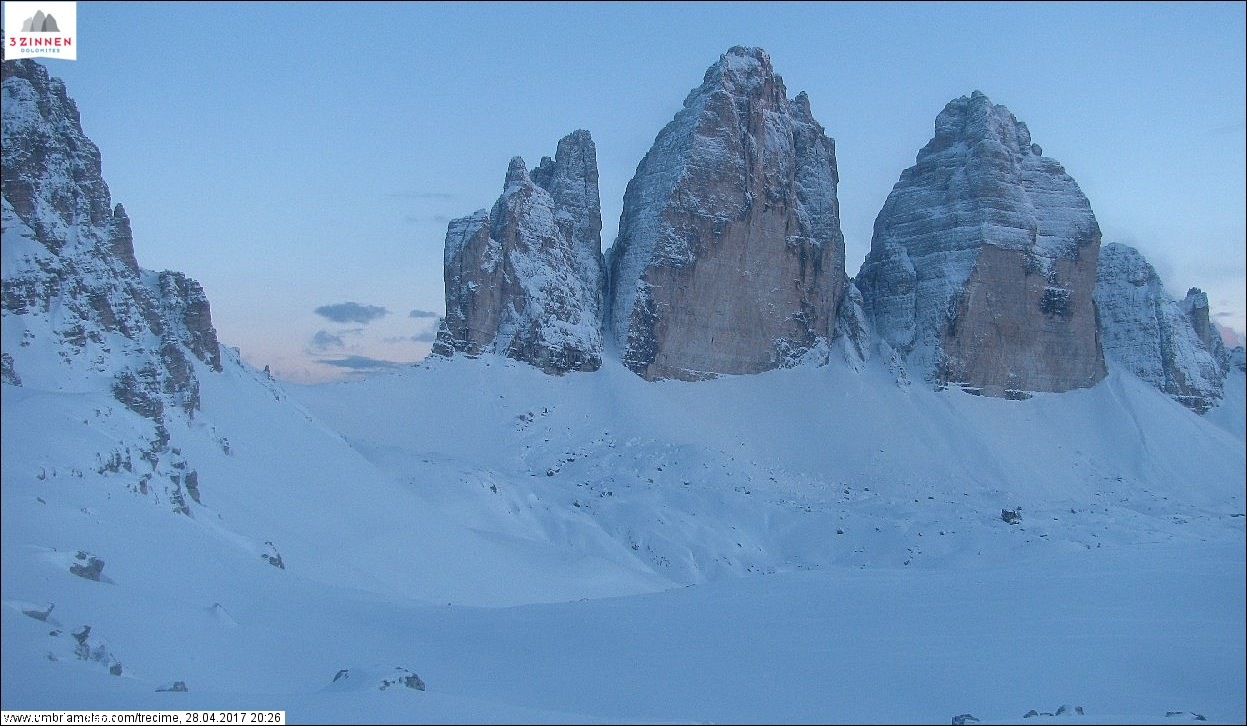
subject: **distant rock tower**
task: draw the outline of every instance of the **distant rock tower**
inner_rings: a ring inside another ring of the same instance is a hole
[[[488,214],[484,209],[450,222],[446,236],[445,257],[446,312],[432,353],[449,358],[457,353],[471,357],[490,352],[523,361],[552,374],[599,369],[602,358],[601,321],[605,271],[601,249],[601,219],[595,146],[589,133],[581,129],[560,140],[554,160],[547,157],[530,173],[521,157],[511,159],[502,194]]]
[[[1185,299],[1179,302],[1169,296],[1155,270],[1136,249],[1122,244],[1107,244],[1101,250],[1095,291],[1106,358],[1115,369],[1119,366],[1150,383],[1190,409],[1203,414],[1221,400],[1225,377],[1230,365],[1229,353],[1209,320],[1207,295],[1197,288],[1189,290]]]

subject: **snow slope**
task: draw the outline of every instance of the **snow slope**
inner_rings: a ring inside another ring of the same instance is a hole
[[[807,367],[698,383],[643,381],[615,362],[594,373],[553,377],[504,358],[442,360],[363,382],[283,389],[226,352],[223,373],[201,373],[203,410],[170,440],[199,469],[201,500],[186,517],[126,488],[122,472],[102,471],[92,456],[145,421],[104,396],[5,386],[3,400],[3,708],[282,708],[293,722],[945,722],[962,712],[1000,723],[1067,705],[1085,712],[1026,721],[1168,723],[1198,713],[1215,722],[1245,718],[1243,437],[1212,422],[1244,419],[1241,372],[1221,407],[1202,419],[1137,378],[1115,374],[1093,389],[1012,401],[898,386],[883,368]],[[69,573],[79,550],[105,561],[99,582]],[[419,675],[427,689],[378,688],[398,667]],[[1000,510],[1021,507],[1021,522],[1007,525]],[[90,624],[85,659],[73,638]],[[156,692],[180,680],[187,693]]]

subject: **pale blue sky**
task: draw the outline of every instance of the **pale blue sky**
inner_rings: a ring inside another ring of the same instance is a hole
[[[949,100],[978,89],[1025,121],[1046,155],[1061,161],[1089,198],[1107,241],[1133,243],[1158,268],[1172,296],[1202,286],[1222,324],[1244,330],[1245,156],[1245,3],[549,3],[78,3],[78,61],[42,60],[79,103],[84,129],[102,149],[105,179],[133,219],[137,257],[145,268],[182,270],[205,285],[222,342],[240,347],[246,360],[291,380],[317,380],[369,367],[374,361],[414,361],[427,353],[430,327],[443,310],[442,255],[446,221],[492,204],[500,192],[509,157],[521,154],[532,166],[569,131],[586,127],[597,141],[606,248],[613,242],[625,186],[650,144],[719,55],[735,44],[767,48],[791,95],[807,90],[814,114],[836,141],[848,274],[855,275],[868,248],[874,219],[900,173],[932,135],[935,116]]]

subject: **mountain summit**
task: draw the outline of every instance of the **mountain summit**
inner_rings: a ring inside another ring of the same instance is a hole
[[[503,192],[488,215],[484,209],[450,222],[446,237],[445,260],[446,314],[432,352],[448,358],[458,352],[473,357],[490,351],[538,366],[549,373],[596,370],[602,363],[601,311],[605,281],[600,235],[601,219],[595,146],[588,131],[578,130],[560,140],[554,159],[546,157],[530,175],[522,158],[514,157],[507,168]]]
[[[518,156],[510,161],[502,195],[492,208],[450,222],[445,247],[446,314],[433,352],[440,357],[497,353],[553,373],[598,370],[607,351],[641,378],[696,380],[788,367],[800,360],[827,362],[827,344],[835,340],[853,368],[877,352],[899,381],[907,381],[911,370],[939,389],[952,385],[974,394],[1012,398],[1091,387],[1107,376],[1106,349],[1113,361],[1201,414],[1216,404],[1231,360],[1209,319],[1206,296],[1196,290],[1180,305],[1169,299],[1150,267],[1135,250],[1101,252],[1101,231],[1086,195],[1058,162],[1044,155],[1026,124],[978,90],[949,102],[936,118],[934,135],[896,183],[877,217],[870,251],[855,279],[846,278],[838,208],[835,145],[812,115],[806,94],[790,99],[765,50],[737,46],[723,54],[659,135],[627,185],[617,240],[603,258],[595,147],[587,130],[567,135],[531,174]]]
[[[903,172],[876,219],[871,249],[855,281],[864,297],[864,308],[883,344],[915,366],[927,379],[990,395],[1025,396],[1027,391],[1062,391],[1091,386],[1105,376],[1093,298],[1101,233],[1089,203],[1074,180],[1032,140],[1028,127],[979,91],[949,102],[936,119],[934,137],[918,154],[916,164]]]
[[[754,373],[783,366],[833,335],[838,304],[845,285],[843,236],[840,227],[834,142],[814,119],[804,93],[788,100],[782,78],[774,72],[769,55],[759,48],[734,47],[706,71],[703,83],[687,96],[684,107],[658,135],[626,189],[617,240],[610,251],[609,324],[624,364],[644,378],[700,379],[720,374]]]

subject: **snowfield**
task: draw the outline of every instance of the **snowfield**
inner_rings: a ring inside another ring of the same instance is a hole
[[[1245,687],[1244,387],[1242,371],[1230,372],[1222,405],[1201,418],[1134,376],[1115,372],[1092,389],[1012,401],[899,383],[875,360],[856,368],[836,363],[696,383],[643,381],[610,359],[599,372],[555,377],[503,358],[439,360],[358,382],[299,387],[271,382],[225,349],[224,373],[197,364],[203,407],[191,421],[170,425],[170,443],[198,474],[199,499],[182,515],[156,493],[133,486],[146,462],[112,463],[109,455],[150,436],[151,424],[101,393],[4,385],[2,473],[3,709],[285,709],[290,722],[806,722],[947,723],[963,713],[985,722],[1074,723],[1244,722],[1247,718]]]

